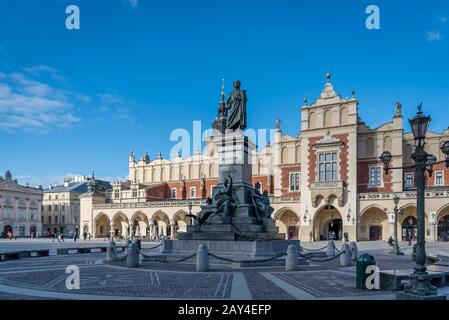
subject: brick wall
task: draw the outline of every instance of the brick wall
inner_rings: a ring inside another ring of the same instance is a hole
[[[293,172],[301,172],[301,168],[300,164],[297,164],[293,165],[283,165],[281,168],[282,183],[281,190],[281,194],[282,196],[295,197],[299,197],[301,193],[299,192],[301,191],[293,191],[295,192],[290,191],[290,173]]]
[[[392,192],[392,174],[386,175],[384,174],[383,165],[382,161],[374,160],[368,161],[358,161],[357,166],[357,192],[363,193],[366,192]],[[369,182],[369,167],[373,165],[378,165],[381,167],[381,171],[383,182],[383,186],[374,188],[368,186]]]

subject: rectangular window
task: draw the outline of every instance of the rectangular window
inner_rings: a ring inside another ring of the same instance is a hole
[[[290,175],[290,191],[299,191],[300,183],[300,173],[298,172],[291,172]]]
[[[65,204],[61,205],[61,210],[64,211],[65,211],[65,205],[63,205]]]
[[[50,211],[52,211],[52,206],[50,205],[48,205],[48,211],[52,212]]]
[[[58,216],[55,216],[55,223],[58,223]]]
[[[176,188],[172,188],[171,191],[171,197],[172,199],[176,199],[177,197],[177,190]]]
[[[52,220],[52,216],[48,216],[48,223],[51,224]]]
[[[63,224],[64,222],[65,224],[65,215],[62,215],[62,220],[61,218]]]
[[[56,205],[55,204],[54,211],[58,211],[58,205]]]
[[[435,184],[436,186],[440,186],[444,185],[443,172],[441,171],[439,171],[435,173]]]
[[[137,198],[137,189],[132,189],[132,196],[133,198]]]
[[[326,153],[319,154],[318,159],[319,160],[318,167],[318,179],[320,182],[329,181],[338,181],[338,173],[337,152],[330,152]]]
[[[405,176],[405,186],[406,188],[410,188],[414,187],[414,174],[412,173],[406,173]]]
[[[12,208],[6,207],[4,207],[4,218],[12,218]]]
[[[381,186],[382,182],[382,170],[381,166],[374,166],[369,168],[369,186],[372,187],[377,187]]]
[[[115,198],[119,198],[120,194],[119,190],[115,190],[114,192],[114,196]]]
[[[195,187],[191,187],[190,190],[190,198],[196,198],[196,189]]]

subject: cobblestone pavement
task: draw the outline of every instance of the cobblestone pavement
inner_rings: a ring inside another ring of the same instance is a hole
[[[300,266],[300,270],[286,273],[284,267],[259,267],[239,269],[232,265],[222,264],[211,264],[209,273],[199,273],[195,271],[195,258],[182,263],[143,262],[139,268],[126,268],[126,261],[118,261],[111,263],[104,263],[105,253],[92,253],[54,256],[5,261],[0,262],[0,300],[21,299],[185,299],[248,299],[271,300],[314,299],[395,299],[394,291],[370,291],[357,289],[355,283],[355,263],[347,267],[340,267],[338,259],[326,262],[312,262],[308,265]],[[382,242],[359,245],[360,253],[370,252],[375,258],[380,270],[393,269],[411,270],[415,264],[410,258],[411,248],[403,247],[404,256],[388,255],[389,248]],[[80,271],[80,289],[68,290],[65,282],[69,276],[66,272],[66,266],[76,265]],[[441,264],[449,264],[449,244],[437,244],[428,248],[442,258]],[[304,247],[312,249],[323,247],[325,243],[305,243]],[[146,244],[143,248],[152,246],[155,244]]]

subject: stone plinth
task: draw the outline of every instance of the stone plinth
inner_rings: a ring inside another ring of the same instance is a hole
[[[204,244],[208,246],[209,252],[218,256],[231,257],[241,257],[242,259],[246,259],[259,257],[266,258],[273,257],[280,254],[285,253],[289,245],[293,244],[300,250],[300,240],[280,240],[258,241],[236,241],[214,240],[164,240],[162,254],[175,255],[188,255],[196,252],[200,244]]]

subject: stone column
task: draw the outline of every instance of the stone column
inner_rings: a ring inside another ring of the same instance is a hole
[[[170,230],[171,236],[170,238],[172,239],[176,239],[175,228],[176,225],[174,220],[171,220],[170,223]]]
[[[430,233],[430,241],[432,242],[436,242],[435,231],[435,222],[431,222],[429,223]]]
[[[390,221],[390,235],[394,240],[394,234],[396,225],[394,220],[392,221]]]
[[[128,233],[128,237],[131,241],[133,238],[133,222],[129,220],[128,222],[128,226],[129,230]]]
[[[114,224],[111,223],[110,226],[110,240],[112,241],[114,237]]]
[[[149,233],[150,241],[154,236],[154,228],[155,230],[154,222],[155,221],[151,220],[149,222]]]

